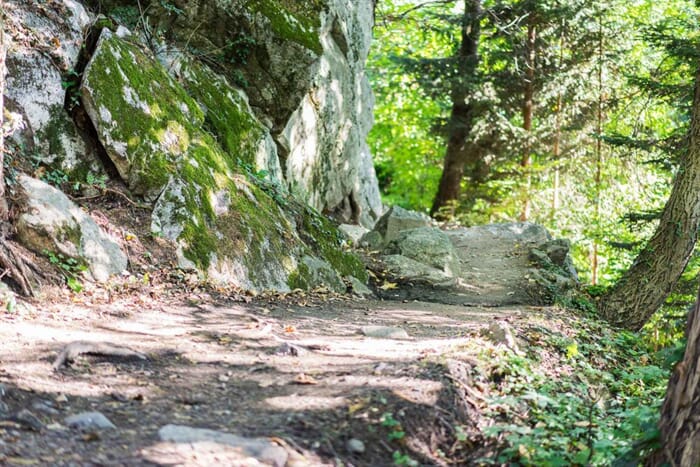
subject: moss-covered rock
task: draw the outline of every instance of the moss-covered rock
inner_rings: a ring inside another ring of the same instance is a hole
[[[103,30],[94,54],[85,70],[81,90],[84,106],[97,130],[99,138],[120,174],[131,190],[149,199],[155,199],[168,182],[170,173],[174,172],[183,160],[197,159],[198,153],[217,158],[218,165],[226,165],[223,154],[210,136],[201,131],[205,115],[195,101],[170,76],[162,66],[152,60],[137,46],[117,37],[107,29]]]
[[[271,179],[280,180],[282,175],[275,144],[268,130],[255,116],[248,102],[247,96],[239,89],[233,88],[225,78],[193,60],[183,60],[177,73],[182,79],[189,94],[197,100],[205,114],[205,126],[216,136],[220,145],[243,166],[252,168],[257,172],[264,171]]]
[[[312,85],[322,51],[321,36],[321,16],[329,10],[324,0],[301,1],[286,0],[171,0],[169,8],[163,6],[161,1],[152,1],[148,13],[154,28],[166,32],[167,36],[210,64],[215,63],[216,68],[233,81],[244,87],[254,108],[261,115],[269,117],[275,131],[280,130]],[[192,25],[205,25],[194,29]]]
[[[82,88],[86,108],[109,155],[132,190],[156,200],[152,218],[152,231],[177,243],[180,267],[198,269],[213,281],[253,289],[289,290],[292,285],[310,287],[325,285],[338,292],[345,289],[341,276],[351,275],[366,281],[365,269],[356,257],[342,250],[339,233],[330,221],[287,195],[276,180],[258,170],[279,171],[274,146],[269,144],[269,132],[254,116],[244,97],[221,77],[210,70],[185,58],[179,63],[180,82],[169,75],[164,67],[136,45],[105,30],[86,70]]]

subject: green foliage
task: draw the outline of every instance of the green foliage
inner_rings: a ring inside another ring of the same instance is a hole
[[[59,270],[66,280],[66,284],[73,292],[78,293],[84,288],[79,278],[80,274],[88,269],[85,264],[74,258],[67,257],[62,254],[47,250],[42,251],[47,257],[50,263],[59,269]]]
[[[579,318],[575,324],[578,334],[574,336],[559,335],[545,329],[533,327],[527,334],[538,343],[524,356],[504,351],[488,357],[496,360],[491,370],[493,389],[498,395],[489,404],[489,416],[497,422],[485,430],[486,435],[498,440],[502,448],[494,458],[482,459],[485,463],[528,465],[532,466],[609,465],[617,459],[630,454],[642,455],[656,445],[658,412],[673,362],[660,353],[651,353],[645,342],[638,336],[627,332],[616,332],[595,321]]]
[[[628,266],[654,230],[654,223],[625,221],[633,213],[659,211],[669,194],[672,170],[682,152],[687,128],[691,86],[697,55],[698,17],[695,5],[690,0],[622,2],[582,1],[577,0],[520,2],[509,0],[489,0],[482,3],[488,13],[482,23],[479,72],[471,100],[482,103],[471,138],[466,143],[480,162],[466,165],[461,197],[454,210],[455,219],[466,225],[517,220],[524,196],[530,198],[531,220],[546,225],[554,235],[572,239],[574,260],[584,282],[592,280],[592,262],[597,260],[596,281],[603,284],[613,283]],[[460,41],[460,2],[434,3],[386,1],[377,6],[376,41],[368,63],[371,81],[377,97],[376,124],[369,137],[384,201],[425,212],[430,207],[440,177],[450,105],[451,82],[462,78],[455,74],[454,55]],[[523,86],[526,82],[525,52],[528,20],[536,23],[536,60],[532,130],[529,135],[522,131]],[[520,162],[526,142],[533,164],[524,171]],[[600,132],[597,112],[600,105],[602,119]]]

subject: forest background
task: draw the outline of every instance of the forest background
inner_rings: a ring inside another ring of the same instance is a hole
[[[378,3],[375,47],[368,66],[376,97],[375,124],[370,140],[385,201],[466,224],[526,220],[544,224],[555,236],[571,239],[576,267],[593,296],[620,278],[653,232],[670,191],[671,181],[686,147],[698,46],[698,11],[694,2],[685,0],[653,1],[509,0],[456,2],[441,0],[420,2],[386,1]],[[468,146],[457,198],[436,207],[446,147],[454,127],[450,122],[452,108],[461,91],[467,107]],[[663,310],[648,326],[654,345],[662,346],[679,337],[685,324],[687,305],[693,301],[699,261],[696,253]],[[477,52],[472,68],[460,66],[461,26],[465,18],[477,18],[478,27],[472,28],[472,46]]]

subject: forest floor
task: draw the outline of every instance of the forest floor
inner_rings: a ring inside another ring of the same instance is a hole
[[[485,415],[490,391],[498,381],[498,367],[493,356],[504,348],[525,344],[537,332],[572,333],[568,313],[555,307],[468,307],[416,302],[361,300],[321,292],[251,297],[192,288],[144,288],[103,295],[98,291],[59,295],[0,315],[0,407],[8,414],[0,424],[0,465],[263,465],[222,442],[168,442],[159,437],[159,428],[169,424],[211,429],[246,437],[263,437],[284,448],[288,465],[471,465],[494,446],[481,433],[492,421]],[[51,365],[66,344],[76,341],[105,342],[143,353],[148,359],[83,356],[56,371]],[[103,413],[117,429],[70,429],[64,418],[84,411]],[[490,336],[484,330],[506,321],[516,340]],[[558,362],[551,361],[553,371],[562,371]]]

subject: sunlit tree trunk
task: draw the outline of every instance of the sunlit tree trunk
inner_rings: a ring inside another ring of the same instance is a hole
[[[664,209],[656,231],[630,268],[610,291],[602,296],[599,305],[599,309],[604,317],[614,325],[634,330],[641,328],[653,314],[659,309],[684,270],[693,251],[697,238],[697,232],[700,225],[700,67],[696,73],[695,90],[690,128],[688,149],[682,160],[676,175],[670,197]]]
[[[689,315],[686,329],[687,345],[683,360],[678,363],[670,379],[664,403],[662,407],[659,425],[661,433],[661,448],[645,462],[647,466],[669,465],[682,467],[700,465],[700,420],[698,416],[700,412],[700,291],[695,305]]]
[[[531,137],[534,101],[534,90],[536,50],[536,29],[533,17],[531,15],[528,22],[527,33],[524,90],[522,110],[523,128],[525,135],[525,142],[521,162],[521,167],[526,177],[525,187],[523,191],[523,196],[521,212],[519,217],[520,221],[527,221],[530,215],[530,200],[531,176],[532,154],[531,156],[532,144]]]
[[[598,23],[599,29],[598,34],[598,71],[597,75],[598,85],[598,95],[596,125],[597,137],[595,143],[596,166],[595,177],[595,219],[596,225],[599,225],[601,218],[602,167],[604,162],[603,157],[602,137],[604,116],[603,111],[605,97],[604,96],[604,75],[603,71],[604,63],[603,35],[602,12],[598,12]],[[593,239],[593,246],[591,266],[591,282],[594,286],[598,283],[599,265],[599,240],[596,235]]]
[[[431,215],[438,218],[443,216],[440,210],[459,200],[461,183],[464,173],[464,167],[469,158],[469,147],[467,143],[473,126],[475,114],[474,104],[470,102],[470,92],[477,78],[478,54],[478,46],[480,31],[480,21],[483,15],[481,0],[466,0],[461,35],[461,43],[457,58],[459,73],[459,77],[452,86],[452,108],[448,126],[449,133],[442,174],[434,201],[431,210]]]

